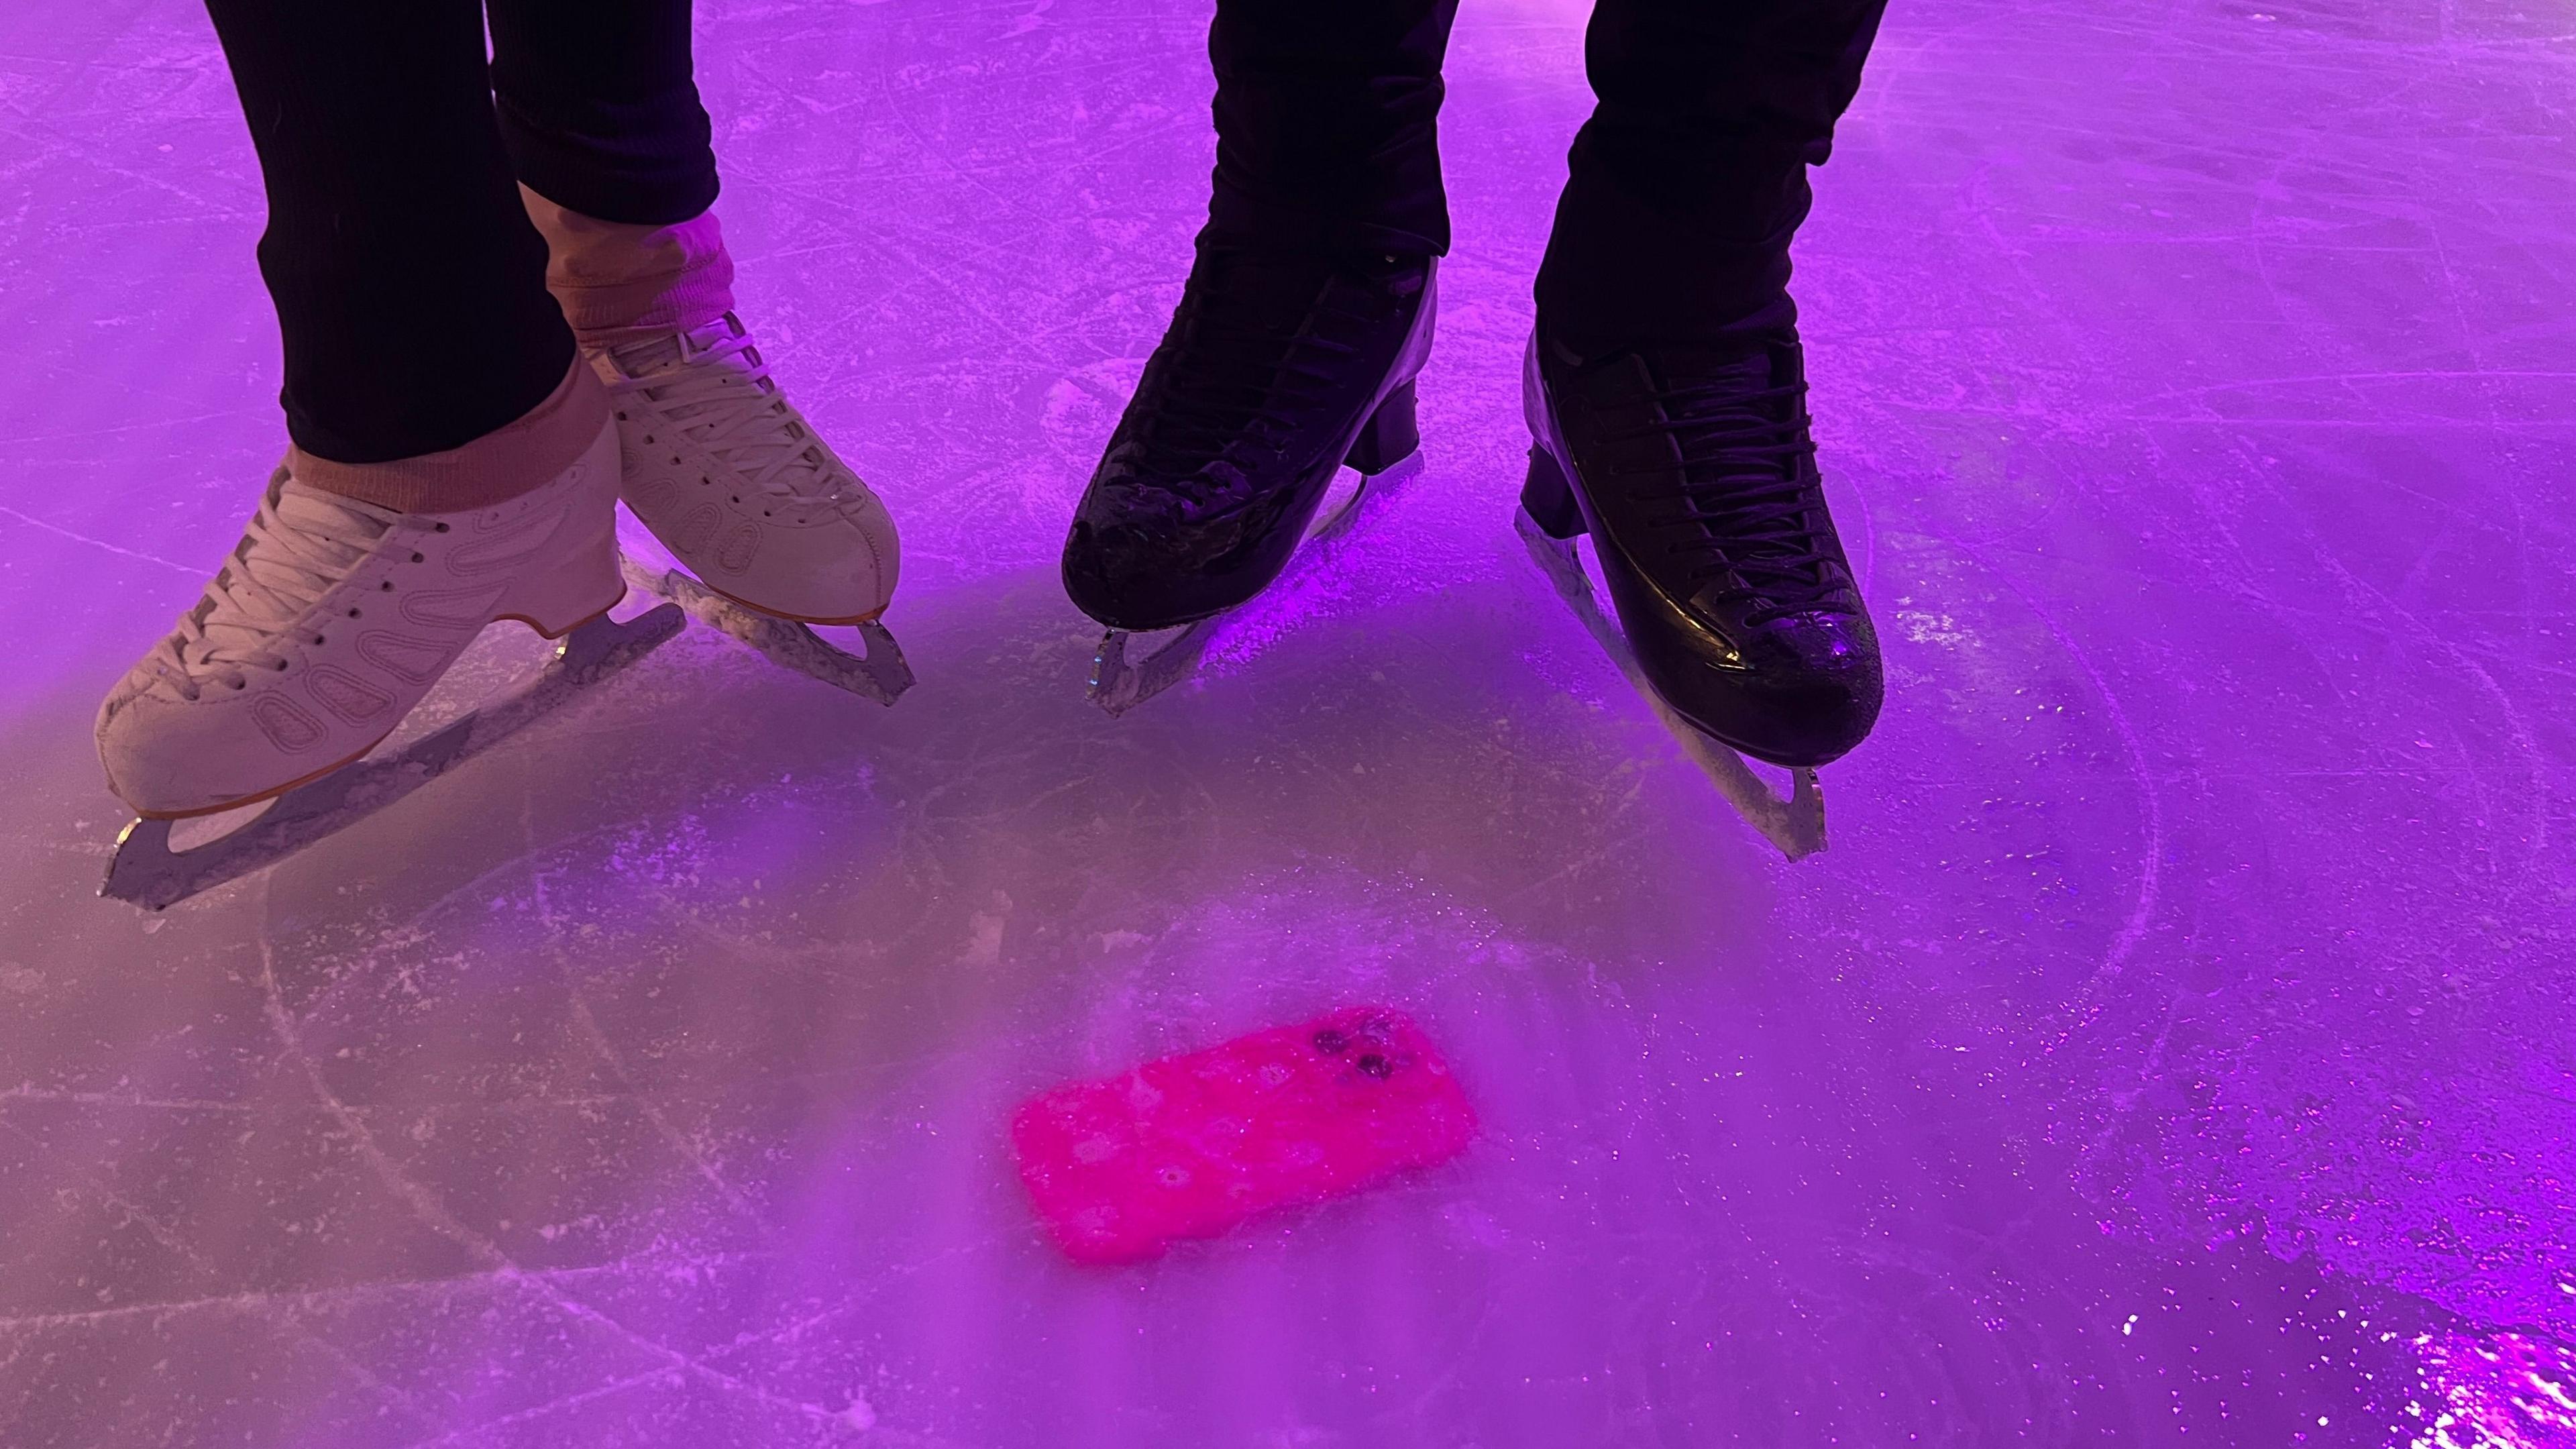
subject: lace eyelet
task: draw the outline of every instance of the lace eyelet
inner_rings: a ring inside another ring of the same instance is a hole
[[[425,555],[415,551],[411,556],[410,561],[416,564],[421,563],[425,561]]]
[[[394,585],[390,579],[380,582],[380,591],[387,592],[393,591]]]
[[[347,610],[347,617],[354,619],[360,617],[360,610],[353,607]]]
[[[445,522],[441,522],[435,525],[435,531],[441,534],[445,534],[451,532],[451,525]]]

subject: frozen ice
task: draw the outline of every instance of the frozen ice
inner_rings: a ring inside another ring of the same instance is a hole
[[[800,406],[899,513],[907,577],[889,618],[919,683],[884,709],[695,626],[587,698],[298,857],[151,918],[95,893],[120,825],[88,738],[97,698],[203,584],[280,452],[275,331],[253,265],[263,203],[246,133],[203,12],[182,0],[0,6],[1,615],[15,622],[0,721],[0,1441],[14,1448],[885,1444],[953,1449],[2069,1445],[2565,1448],[2576,1336],[2576,539],[2576,49],[2565,8],[2501,0],[2260,0],[2256,5],[1897,0],[1798,253],[1823,466],[1890,655],[1890,707],[1875,739],[1829,771],[1833,848],[1791,864],[1731,811],[1522,555],[1517,360],[1564,149],[1587,104],[1572,0],[1473,0],[1459,21],[1444,130],[1459,238],[1422,398],[1424,469],[1258,652],[1112,720],[1083,697],[1098,633],[1062,597],[1054,561],[1074,499],[1180,289],[1210,165],[1203,2],[704,0],[698,24],[744,310]],[[1011,1170],[1008,1113],[1033,1093],[1365,1000],[1404,1009],[1442,1044],[1483,1127],[1445,1166],[1120,1270],[1084,1269],[1049,1247]],[[477,645],[498,676],[542,651],[509,627]]]

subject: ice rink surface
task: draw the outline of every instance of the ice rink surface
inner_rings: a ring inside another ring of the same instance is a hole
[[[1788,865],[1691,770],[1521,553],[1516,358],[1564,147],[1586,107],[1576,4],[1468,0],[1444,130],[1459,231],[1423,404],[1428,464],[1358,551],[1192,685],[1112,721],[1082,699],[1094,635],[1055,582],[1061,528],[1182,279],[1207,183],[1205,3],[1135,0],[706,3],[699,26],[744,309],[795,395],[897,509],[909,568],[890,620],[922,682],[891,711],[820,687],[697,628],[585,702],[288,865],[151,918],[93,895],[121,818],[90,753],[91,711],[229,548],[280,446],[275,331],[252,265],[263,208],[247,139],[204,15],[178,0],[87,0],[0,9],[0,616],[10,623],[0,722],[0,1444],[55,1446],[919,1446],[923,1449],[1587,1449],[2024,1444],[2564,1448],[2576,1426],[2576,14],[2560,0],[1898,0],[1798,251],[1824,467],[1889,651],[1891,703],[1876,738],[1826,775],[1833,848]],[[1044,1243],[1009,1167],[1003,1123],[1029,1093],[1352,1002],[1400,1004],[1442,1042],[1485,1120],[1480,1141],[1432,1173],[1128,1269],[1077,1269]],[[536,651],[504,625],[461,682],[503,679]]]

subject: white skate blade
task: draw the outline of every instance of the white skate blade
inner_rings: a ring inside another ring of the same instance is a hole
[[[718,593],[676,567],[657,567],[638,560],[633,553],[621,553],[621,573],[630,586],[676,605],[701,622],[744,643],[773,662],[834,687],[890,707],[916,680],[897,642],[878,620],[853,626],[863,642],[864,655],[854,655],[822,639],[810,626],[758,613]]]
[[[1419,448],[1380,474],[1362,475],[1351,493],[1309,530],[1281,574],[1260,595],[1242,605],[1173,631],[1155,631],[1166,636],[1158,648],[1131,662],[1130,649],[1137,632],[1107,629],[1093,663],[1087,697],[1113,717],[1196,675],[1208,652],[1238,638],[1276,635],[1298,585],[1333,570],[1347,555],[1359,530],[1377,518],[1423,466]]]
[[[101,895],[157,911],[255,871],[384,808],[622,670],[677,634],[685,624],[680,609],[664,603],[623,624],[602,616],[580,625],[558,644],[554,657],[534,681],[512,695],[485,705],[389,756],[356,762],[278,796],[260,815],[228,834],[196,846],[174,850],[170,844],[176,820],[136,819],[121,834]]]
[[[1792,769],[1792,789],[1785,799],[1760,778],[1736,751],[1700,731],[1672,710],[1647,680],[1622,630],[1601,606],[1572,539],[1551,538],[1525,509],[1516,510],[1515,527],[1533,558],[1558,592],[1693,762],[1703,771],[1740,816],[1794,862],[1824,850],[1827,842],[1823,799],[1815,768]]]

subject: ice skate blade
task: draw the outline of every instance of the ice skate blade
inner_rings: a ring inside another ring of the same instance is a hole
[[[1095,654],[1087,697],[1114,718],[1195,675],[1209,648],[1248,632],[1275,632],[1279,605],[1303,582],[1333,569],[1345,558],[1358,529],[1376,519],[1423,466],[1418,450],[1378,474],[1363,474],[1349,496],[1320,523],[1312,527],[1280,575],[1260,595],[1244,604],[1174,631],[1153,651],[1131,661],[1130,652],[1137,631],[1107,629]]]
[[[677,634],[685,624],[680,609],[664,603],[623,624],[602,615],[577,627],[557,645],[555,657],[529,685],[422,738],[391,756],[360,761],[280,795],[256,818],[226,836],[186,849],[171,849],[172,819],[136,819],[122,831],[101,894],[155,912],[265,867],[388,806],[632,664]]]
[[[1815,768],[1792,769],[1792,789],[1785,799],[1757,775],[1736,751],[1700,731],[1673,711],[1647,680],[1618,623],[1601,606],[1571,538],[1551,538],[1524,507],[1515,514],[1515,527],[1539,568],[1679,744],[1744,820],[1794,862],[1826,849],[1827,841],[1823,797]]]
[[[1088,698],[1110,716],[1118,716],[1180,682],[1194,676],[1210,642],[1227,616],[1222,614],[1187,626],[1133,665],[1128,660],[1128,646],[1137,634],[1117,629],[1106,630],[1095,655],[1087,692]]]
[[[890,706],[913,685],[916,679],[896,640],[881,622],[873,620],[853,626],[863,642],[864,654],[855,655],[823,639],[808,625],[762,614],[722,595],[679,569],[656,569],[627,554],[621,554],[621,571],[629,586],[675,604],[701,622],[744,643],[773,662],[850,693]]]

